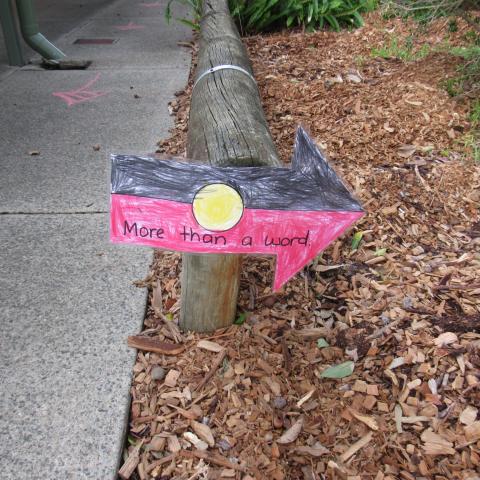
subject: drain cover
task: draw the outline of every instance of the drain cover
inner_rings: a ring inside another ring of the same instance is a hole
[[[89,45],[106,45],[113,44],[116,40],[117,39],[107,38],[81,38],[77,39],[73,42],[74,44]]]

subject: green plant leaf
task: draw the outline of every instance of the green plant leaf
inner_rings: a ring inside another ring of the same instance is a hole
[[[235,19],[240,30],[254,33],[277,30],[285,26],[290,27],[297,25],[303,25],[307,31],[324,28],[328,23],[333,29],[338,30],[343,26],[350,27],[364,25],[360,12],[368,11],[379,0],[228,0],[230,10]],[[187,1],[194,4],[201,0],[170,0],[183,2]]]
[[[247,313],[244,312],[239,315],[234,322],[235,325],[241,325],[246,321],[247,317]]]
[[[353,361],[348,361],[341,364],[330,367],[323,371],[320,375],[320,377],[325,378],[340,379],[348,376],[352,374],[354,370],[355,365]]]
[[[191,21],[184,18],[179,18],[181,19],[175,19],[177,20],[181,23],[182,23],[191,28],[197,31],[201,30],[200,29],[200,25],[197,23]]]
[[[196,30],[200,28],[198,24],[201,17],[202,9],[202,0],[169,0],[166,6],[164,15],[168,24],[170,22],[173,16],[172,13],[172,3],[179,3],[188,7],[193,15],[194,19],[193,21],[183,17],[174,19]]]
[[[365,24],[364,23],[362,16],[357,12],[359,11],[356,11],[352,13],[352,15],[354,22],[355,26],[360,27],[361,27]]]
[[[173,0],[170,0],[167,4],[164,15],[166,20],[168,24],[169,23],[172,17],[171,10],[171,4]]]
[[[363,236],[363,232],[361,231],[355,233],[352,239],[351,249],[354,250],[358,249],[358,247],[361,241]]]
[[[380,248],[382,249],[377,249],[374,253],[374,255],[378,257],[383,256],[386,254],[387,250],[386,248]]]
[[[336,17],[333,15],[329,14],[324,16],[327,21],[335,31],[339,31],[340,30],[340,26],[338,21]]]
[[[314,11],[314,7],[313,3],[310,3],[308,6],[307,23],[308,25],[311,21],[313,16]]]
[[[329,347],[329,345],[327,341],[323,338],[319,338],[317,342],[317,347],[320,348],[324,348]]]

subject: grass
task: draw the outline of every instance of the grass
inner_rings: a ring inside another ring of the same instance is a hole
[[[357,67],[357,68],[361,68],[365,65],[367,58],[361,55],[355,57],[355,63]]]
[[[463,145],[470,153],[475,163],[480,163],[480,131],[476,130],[477,129],[472,129],[469,133],[465,134],[460,140]]]
[[[373,48],[371,54],[375,57],[380,57],[386,59],[396,58],[406,62],[419,60],[425,58],[431,51],[431,47],[427,44],[422,45],[419,49],[415,49],[414,46],[413,36],[408,36],[404,42],[401,42],[397,37],[393,37],[388,45],[381,46],[380,48]]]
[[[404,18],[412,17],[421,24],[428,24],[432,19],[442,17],[447,17],[456,12],[461,6],[462,2],[458,0],[383,0],[383,9],[385,18],[399,17]],[[450,28],[455,28],[455,25],[452,24]]]
[[[471,124],[471,128],[470,132],[463,137],[464,146],[469,149],[472,155],[473,159],[476,163],[480,163],[480,100],[476,100],[472,105],[469,117]]]
[[[467,44],[461,47],[454,47],[447,42],[444,42],[439,45],[433,47],[427,44],[419,46],[415,46],[414,39],[414,35],[409,35],[403,42],[397,37],[393,37],[387,45],[372,48],[371,55],[374,57],[380,57],[386,59],[396,58],[405,62],[415,61],[423,59],[431,53],[441,52],[462,58],[462,65],[459,67],[457,76],[444,81],[443,86],[451,96],[456,96],[472,90],[478,90],[480,87],[480,35],[474,32],[468,32],[471,34],[465,36],[465,40]]]
[[[443,82],[443,86],[451,97],[455,97],[466,94],[479,91],[480,87],[480,46],[476,44],[460,47],[450,48],[449,53],[455,56],[463,58],[464,62],[459,67],[457,71],[458,75]],[[480,163],[480,100],[473,100],[470,111],[469,118],[471,125],[471,130],[461,138],[460,142],[470,153],[473,159],[476,163]]]
[[[480,36],[477,34],[472,38],[474,43],[461,47],[450,48],[449,53],[457,57],[461,57],[464,61],[458,69],[458,75],[445,81],[444,86],[451,97],[454,97],[465,94],[478,92],[480,89],[480,51],[479,40]],[[471,125],[470,131],[462,137],[460,141],[463,145],[471,154],[473,159],[476,163],[480,163],[480,100],[473,100],[470,111],[469,118]]]
[[[477,99],[472,102],[470,116],[471,129],[458,141],[472,156],[475,162],[480,163],[480,102],[479,98],[480,86],[480,35],[477,31],[471,30],[462,35],[465,45],[461,47],[453,47],[448,41],[434,47],[425,44],[415,49],[413,35],[408,36],[402,43],[398,38],[393,38],[388,45],[372,49],[372,56],[388,59],[396,58],[406,62],[420,60],[435,52],[442,52],[463,59],[457,70],[456,76],[445,80],[442,85],[451,97],[463,96]],[[440,17],[450,17],[448,24],[448,32],[453,33],[459,30],[456,16],[468,2],[457,0],[383,0],[384,18],[401,17],[413,17],[417,22],[425,27],[432,19]]]
[[[433,47],[427,44],[415,45],[414,40],[414,35],[409,35],[404,41],[394,36],[388,44],[371,50],[371,56],[387,59],[395,58],[405,62],[409,62],[421,60],[427,57],[430,53],[441,52],[461,58],[463,63],[458,67],[456,76],[443,81],[442,85],[451,97],[462,95],[471,95],[480,91],[480,35],[472,31],[464,34],[465,45],[460,47],[454,47],[446,41]],[[480,100],[475,100],[472,105],[470,114],[471,130],[462,137],[459,141],[471,154],[475,162],[480,163]],[[357,65],[364,62],[361,57],[356,60]]]
[[[202,12],[202,0],[169,0],[165,9],[164,15],[167,22],[169,24],[173,17],[172,8],[172,4],[180,4],[189,7],[190,15],[194,18],[179,18],[175,17],[175,21],[176,20],[186,25],[194,30],[199,31],[200,27],[199,24]]]
[[[473,127],[476,128],[480,128],[480,100],[476,100],[473,104],[471,109],[470,116],[470,123],[471,121]]]
[[[457,74],[455,77],[446,80],[443,84],[449,95],[453,97],[471,92],[478,92],[480,89],[480,46],[476,44],[471,44],[461,47],[448,48],[447,53],[463,59],[462,64],[458,67]]]

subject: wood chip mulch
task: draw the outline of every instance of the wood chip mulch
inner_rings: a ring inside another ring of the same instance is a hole
[[[268,123],[283,160],[289,162],[296,125],[303,124],[322,147],[369,214],[286,285],[281,293],[271,293],[273,261],[267,258],[245,258],[238,318],[245,323],[207,335],[181,333],[177,326],[179,306],[181,258],[177,253],[157,253],[149,276],[137,285],[150,288],[150,304],[143,334],[130,339],[133,345],[148,345],[139,354],[134,369],[129,439],[120,476],[135,479],[359,479],[478,479],[480,474],[480,221],[480,169],[462,148],[461,136],[469,131],[468,106],[449,97],[440,83],[456,74],[456,59],[445,53],[434,53],[422,60],[406,62],[371,57],[371,49],[389,42],[394,34],[402,40],[415,31],[415,44],[439,45],[448,35],[450,43],[460,42],[467,28],[460,19],[458,32],[450,33],[444,19],[419,32],[416,25],[371,14],[365,27],[353,32],[282,33],[245,39],[259,84]],[[184,152],[191,84],[170,106],[177,122],[171,138],[160,143],[159,151],[178,156]],[[353,373],[339,380],[321,377],[327,367],[353,361]],[[360,246],[352,251],[353,233],[362,232]],[[164,342],[178,346],[170,352]]]

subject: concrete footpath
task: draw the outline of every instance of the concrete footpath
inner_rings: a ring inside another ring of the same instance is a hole
[[[93,59],[93,65],[86,71],[46,71],[32,65],[21,68],[5,68],[5,57],[0,48],[0,126],[0,391],[0,471],[6,480],[114,479],[125,434],[134,351],[126,347],[126,337],[140,330],[146,300],[145,291],[134,287],[131,282],[146,275],[152,255],[151,249],[108,244],[109,156],[110,152],[147,154],[155,150],[156,141],[167,135],[172,123],[166,104],[187,81],[191,52],[177,44],[190,39],[190,31],[176,21],[167,26],[163,16],[167,0],[83,0],[83,16],[75,17],[79,2],[64,0],[37,1],[41,28],[71,59]],[[42,6],[53,14],[46,20]],[[93,39],[104,39],[103,43],[91,43]]]

